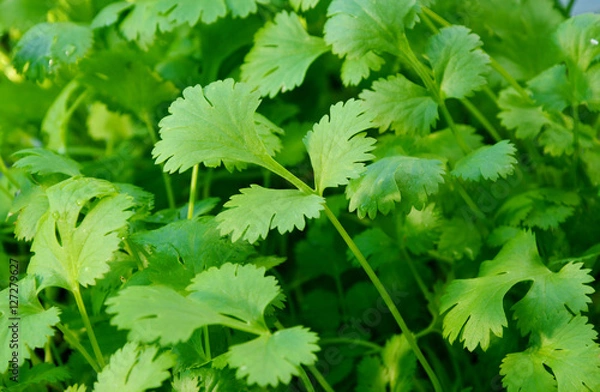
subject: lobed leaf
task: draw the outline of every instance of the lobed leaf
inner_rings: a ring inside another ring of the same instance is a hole
[[[13,155],[19,158],[15,163],[14,167],[23,169],[33,174],[45,175],[58,173],[67,175],[68,176],[76,176],[81,175],[81,165],[78,163],[66,157],[42,148],[33,148],[18,151]]]
[[[444,170],[441,161],[435,160],[403,156],[394,156],[381,159],[369,165],[364,175],[350,182],[346,190],[346,195],[350,202],[349,208],[351,212],[357,210],[358,215],[361,219],[368,215],[373,220],[379,211],[385,215],[391,211],[403,198],[403,208],[408,211],[412,206],[420,210],[424,205],[428,196],[437,192],[440,184],[444,182],[443,177]]]
[[[487,145],[473,151],[457,162],[452,172],[454,176],[473,181],[480,181],[483,179],[495,181],[500,177],[505,178],[514,171],[514,165],[518,163],[514,156],[516,149],[508,140],[503,140],[491,146]]]
[[[318,195],[308,194],[298,190],[280,190],[264,188],[257,185],[251,185],[251,187],[240,190],[241,194],[235,195],[223,206],[229,208],[218,214],[216,218],[222,235],[231,234],[234,242],[241,238],[251,243],[255,242],[260,238],[266,238],[269,230],[276,229],[281,233],[290,232],[296,228],[303,230],[305,226],[305,218],[317,218],[323,209],[325,200]]]
[[[304,140],[315,175],[315,188],[321,196],[326,188],[347,184],[349,179],[357,178],[364,170],[364,162],[374,157],[369,152],[374,149],[375,139],[366,137],[364,133],[357,134],[371,127],[372,114],[368,112],[362,101],[350,100],[345,103],[337,103],[331,107],[329,116],[325,115],[306,135]]]
[[[260,91],[261,95],[273,97],[279,92],[285,92],[293,89],[301,84],[308,68],[315,59],[329,49],[322,38],[311,36],[307,33],[298,14],[283,11],[275,16],[274,21],[268,22],[255,34],[255,43],[252,49],[245,58],[244,63],[241,67],[241,78]]]
[[[129,196],[117,193],[115,186],[107,181],[88,178],[74,177],[48,188],[46,192],[48,199],[48,210],[40,219],[31,250],[35,253],[28,268],[28,273],[37,275],[41,280],[41,287],[56,286],[71,290],[78,289],[78,285],[92,285],[109,270],[108,262],[112,260],[114,252],[118,250],[120,239],[118,231],[126,227],[128,218],[134,213],[128,210],[133,204]],[[80,218],[85,213],[84,218]]]
[[[232,346],[226,355],[229,365],[237,369],[236,377],[241,378],[247,377],[248,385],[257,384],[262,387],[270,385],[274,387],[280,383],[289,384],[292,377],[299,374],[299,366],[304,365],[313,365],[317,359],[315,354],[320,348],[316,343],[318,339],[317,335],[302,327],[295,327],[281,330],[271,334],[265,334],[249,342]]]
[[[216,81],[203,88],[201,86],[189,87],[183,91],[183,96],[172,103],[169,109],[170,114],[159,122],[161,139],[155,146],[153,153],[157,163],[165,163],[164,170],[172,173],[176,171],[182,172],[201,162],[208,167],[217,167],[223,162],[228,169],[248,163],[266,166],[267,157],[273,156],[280,147],[278,139],[272,140],[272,128],[255,124],[255,112],[259,104],[259,93],[251,90],[250,86],[244,83],[235,83],[231,78],[224,81]]]
[[[374,113],[373,123],[380,128],[380,133],[390,128],[398,134],[424,135],[429,133],[431,127],[435,125],[438,118],[438,105],[426,89],[411,82],[402,75],[398,74],[385,79],[381,79],[373,83],[372,90],[364,90],[359,97],[364,101],[364,105],[369,111]]]
[[[433,67],[434,77],[438,83],[445,98],[453,98],[462,99],[486,84],[485,74],[489,71],[489,56],[480,49],[483,44],[478,36],[462,25],[442,28],[439,33],[430,39],[427,50],[429,60]]]

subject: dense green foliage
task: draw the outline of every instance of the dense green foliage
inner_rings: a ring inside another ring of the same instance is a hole
[[[0,266],[0,381],[8,391],[303,391],[600,391],[600,347],[596,341],[600,310],[597,294],[600,250],[600,14],[569,15],[569,10],[550,0],[191,0],[85,1],[0,0]]]

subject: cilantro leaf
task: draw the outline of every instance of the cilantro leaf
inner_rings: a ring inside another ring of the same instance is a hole
[[[315,7],[318,4],[319,0],[290,0],[290,3],[294,10],[299,11],[299,10],[306,11],[310,9]]]
[[[251,243],[255,242],[260,238],[266,238],[269,230],[276,229],[282,234],[293,231],[295,227],[301,230],[305,228],[305,218],[317,218],[323,209],[325,200],[318,195],[308,194],[298,190],[267,189],[257,185],[251,185],[251,187],[240,190],[241,194],[232,196],[224,206],[229,208],[218,214],[216,218],[222,235],[231,234],[234,242],[241,238]]]
[[[592,325],[587,323],[587,317],[576,316],[572,318],[564,318],[562,322],[552,327],[550,331],[540,334],[538,343],[531,346],[524,352],[508,354],[504,359],[501,366],[500,374],[504,376],[502,382],[509,392],[541,390],[556,390],[560,392],[597,390],[600,386],[600,349],[595,342],[597,335]]]
[[[246,57],[244,63],[241,67],[241,79],[260,91],[261,95],[268,95],[273,98],[279,91],[284,92],[292,89],[301,84],[308,68],[313,61],[329,49],[322,38],[310,36],[306,31],[299,16],[294,13],[288,13],[284,11],[276,15],[273,22],[268,22],[255,34],[255,44]]]
[[[498,114],[503,126],[509,129],[515,129],[517,138],[523,139],[534,138],[539,134],[543,126],[550,123],[549,115],[537,104],[530,99],[525,98],[511,87],[501,91],[498,100],[498,104],[502,111]]]
[[[4,373],[12,362],[13,352],[18,352],[18,363],[20,367],[29,358],[33,350],[44,346],[50,337],[54,335],[53,326],[60,322],[59,315],[60,311],[56,306],[45,310],[37,297],[40,288],[36,286],[36,281],[33,276],[29,275],[17,282],[18,295],[15,291],[14,283],[0,292],[0,342],[4,348],[0,351],[0,372]],[[13,332],[17,332],[18,340],[14,339]],[[18,307],[14,307],[16,303],[11,301],[18,301]],[[16,330],[12,327],[16,324]]]
[[[122,329],[130,329],[129,340],[148,342],[159,340],[160,344],[165,346],[189,340],[194,330],[205,325],[212,325],[220,323],[224,318],[208,306],[181,295],[173,289],[163,286],[131,286],[119,291],[118,295],[109,299],[105,302],[107,306],[107,313],[115,314],[110,323]],[[178,320],[175,325],[172,320]]]
[[[371,71],[379,71],[384,63],[384,59],[380,57],[371,51],[367,53],[363,56],[358,58],[346,58],[342,65],[341,72],[341,76],[344,86],[358,85],[361,80],[365,79],[369,76]]]
[[[567,75],[567,67],[563,64],[559,64],[548,69],[538,75],[527,83],[533,94],[533,99],[547,110],[551,110],[561,112],[569,105],[573,98]]]
[[[568,64],[566,65],[575,65],[582,72],[587,70],[600,54],[600,46],[598,43],[598,37],[600,37],[600,15],[591,13],[587,13],[570,18],[561,23],[556,32],[556,39]],[[572,66],[570,70],[574,71]]]
[[[268,305],[274,301],[281,306],[280,289],[274,277],[265,275],[265,268],[258,268],[252,265],[244,265],[227,263],[219,268],[213,267],[195,277],[192,282],[186,289],[192,293],[188,297],[210,307],[211,310],[238,318],[251,325],[255,325],[267,329],[264,319],[264,313]],[[241,298],[246,299],[241,302]]]
[[[385,157],[367,166],[367,171],[360,177],[351,181],[346,190],[346,195],[350,202],[349,208],[351,212],[357,210],[358,216],[362,219],[368,214],[370,218],[374,219],[378,211],[385,215],[393,209],[395,204],[401,201],[404,209],[408,211],[413,206],[420,210],[427,200],[427,196],[438,192],[439,184],[444,182],[443,177],[444,169],[440,161],[427,159],[403,156]]]
[[[254,13],[258,10],[257,4],[269,4],[270,0],[225,0],[227,7],[234,17],[246,18],[249,14]]]
[[[161,13],[167,14],[168,20],[175,25],[181,25],[186,23],[192,26],[196,25],[200,19],[204,23],[209,24],[215,22],[217,19],[226,15],[227,9],[224,0],[159,0],[155,8]]]
[[[183,172],[198,163],[203,163],[208,167],[217,167],[223,162],[227,168],[240,167],[240,163],[249,163],[266,166],[266,158],[274,155],[280,147],[279,143],[265,143],[265,139],[273,134],[269,130],[255,125],[255,112],[259,104],[259,93],[251,91],[250,86],[244,83],[236,83],[231,79],[214,82],[203,88],[199,86],[186,88],[183,92],[183,98],[179,98],[171,104],[169,110],[170,114],[159,122],[161,139],[152,151],[157,163],[165,163],[164,170],[172,173],[176,171]]]
[[[458,161],[451,174],[457,177],[461,177],[466,180],[479,181],[483,179],[495,181],[500,177],[505,178],[514,171],[514,165],[518,163],[514,156],[516,149],[508,140],[503,140],[491,146],[487,145],[479,148]]]
[[[348,184],[349,179],[357,178],[364,170],[364,162],[374,157],[370,153],[374,148],[375,139],[366,137],[364,133],[356,134],[371,127],[371,115],[361,101],[351,100],[344,103],[338,103],[330,107],[330,116],[325,115],[305,136],[304,140],[315,175],[315,187],[318,193],[322,195],[325,188]]]
[[[62,366],[55,366],[49,363],[40,363],[30,368],[28,363],[26,361],[19,369],[18,383],[8,382],[5,386],[9,387],[4,391],[11,392],[18,392],[37,389],[40,389],[51,384],[58,383],[70,379],[71,375],[68,369]]]
[[[229,365],[237,369],[236,375],[239,379],[248,376],[247,384],[257,384],[262,387],[270,386],[277,386],[280,382],[287,384],[291,381],[291,377],[299,374],[298,367],[302,365],[312,365],[318,360],[314,353],[320,349],[316,343],[318,339],[317,335],[302,327],[294,327],[281,330],[271,334],[265,334],[249,342],[232,346],[226,355]]]
[[[20,158],[15,164],[14,167],[21,168],[33,174],[47,175],[49,174],[60,173],[69,176],[74,176],[81,175],[81,165],[78,163],[66,157],[45,149],[37,148],[20,150],[13,155]]]
[[[16,238],[20,240],[22,239],[29,241],[33,238],[37,230],[41,218],[47,211],[49,207],[48,202],[48,198],[42,187],[38,186],[32,186],[23,189],[21,193],[16,197],[9,213],[13,214],[18,212],[19,214],[16,222],[15,231]]]
[[[426,89],[411,82],[403,76],[399,74],[385,79],[381,79],[373,83],[372,90],[365,90],[359,96],[364,102],[364,106],[370,111],[374,113],[373,125],[379,126],[381,133],[391,127],[398,134],[412,134],[421,135],[429,133],[431,127],[435,125],[438,118],[438,105]]]
[[[523,332],[535,330],[543,330],[546,325],[543,321],[549,317],[553,319],[561,315],[578,314],[590,300],[586,296],[593,290],[583,284],[591,281],[587,270],[581,270],[578,264],[567,264],[561,271],[554,273],[543,264],[538,253],[534,235],[526,232],[521,232],[505,244],[495,259],[483,262],[478,277],[469,279],[457,279],[450,283],[441,299],[440,312],[447,312],[443,325],[443,334],[452,344],[459,335],[466,348],[473,351],[479,344],[484,351],[488,348],[490,341],[490,332],[499,337],[507,323],[506,315],[503,306],[504,296],[516,284],[523,281],[533,281],[532,287],[522,300],[515,305],[515,315],[518,319]],[[541,292],[554,294],[551,298],[536,298]]]
[[[98,379],[94,386],[94,392],[111,392],[117,390],[121,391],[140,392],[153,388],[157,388],[161,386],[162,382],[170,376],[168,369],[174,366],[174,357],[169,353],[165,352],[157,355],[158,351],[157,347],[153,346],[145,347],[140,347],[136,343],[130,342],[111,356],[109,364],[98,374]]]
[[[88,178],[75,177],[57,184],[47,189],[49,209],[41,218],[31,251],[35,253],[28,268],[28,272],[39,276],[42,282],[41,287],[58,286],[70,290],[76,289],[80,283],[84,286],[91,285],[109,270],[108,262],[118,248],[120,240],[118,231],[126,227],[128,218],[133,214],[128,209],[133,205],[130,197],[118,193],[113,185],[106,181]],[[80,215],[87,210],[85,217],[79,223]]]
[[[419,5],[416,0],[386,0],[382,1],[366,0],[334,0],[330,4],[324,29],[324,37],[326,42],[332,46],[333,53],[350,60],[355,61],[367,56],[374,56],[370,52],[378,55],[384,53],[401,54],[400,48],[406,39],[404,35],[405,28],[412,28],[416,21]],[[371,68],[376,63],[370,62],[361,62],[361,66]]]
[[[489,56],[480,49],[483,44],[478,36],[463,26],[452,26],[441,29],[439,33],[430,39],[427,50],[427,54],[433,67],[434,76],[445,98],[463,98],[482,87],[486,82],[485,75],[489,70]]]
[[[41,81],[56,73],[63,67],[77,63],[91,48],[93,41],[92,31],[87,27],[70,22],[56,22],[54,23],[41,23],[33,27],[25,33],[15,48],[13,63],[16,69],[28,78]]]

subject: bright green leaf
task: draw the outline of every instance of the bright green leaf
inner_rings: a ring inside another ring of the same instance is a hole
[[[307,133],[304,140],[312,165],[315,175],[315,189],[322,195],[325,188],[348,184],[349,179],[357,178],[364,170],[364,162],[374,157],[370,153],[374,148],[375,139],[366,137],[364,133],[358,133],[371,127],[372,116],[361,101],[350,100],[345,103],[337,103],[331,107],[329,116],[325,115],[320,122],[314,125],[313,130]]]
[[[398,134],[424,135],[429,133],[431,127],[435,125],[438,118],[438,105],[426,89],[411,82],[399,74],[385,79],[381,79],[373,83],[372,90],[365,90],[359,96],[364,102],[364,106],[370,111],[374,113],[373,123],[380,128],[380,133],[392,127]]]
[[[121,349],[112,355],[108,364],[98,375],[98,380],[94,385],[94,392],[111,392],[118,391],[141,392],[154,388],[160,387],[163,381],[171,376],[168,369],[174,366],[174,358],[168,351],[157,356],[158,350],[156,346],[140,347],[135,343],[129,342]]]
[[[9,213],[13,214],[18,212],[19,214],[16,222],[15,233],[17,239],[22,239],[29,241],[33,238],[36,233],[41,218],[47,211],[49,207],[48,202],[48,198],[42,187],[33,185],[29,187],[22,189],[22,191],[15,199]]]
[[[507,178],[514,170],[514,166],[518,163],[514,156],[516,149],[509,141],[503,140],[491,146],[487,145],[479,148],[458,161],[453,170],[452,175],[468,180],[475,181],[480,181],[483,179],[495,181],[500,177]]]
[[[43,347],[54,334],[53,326],[60,322],[59,314],[60,310],[56,307],[44,309],[37,296],[40,288],[36,286],[35,278],[30,275],[17,282],[10,282],[10,286],[0,292],[0,343],[3,348],[0,352],[0,372],[4,373],[8,369],[11,376],[10,365],[15,352],[18,365],[22,366],[26,359],[30,358],[31,353],[34,349]],[[8,260],[3,267],[8,269]]]
[[[498,115],[503,125],[507,128],[516,130],[516,136],[521,139],[527,139],[536,137],[540,132],[543,126],[550,123],[549,115],[538,105],[529,98],[525,98],[511,87],[501,91],[498,101],[498,105],[502,110]]]
[[[368,166],[365,174],[350,182],[346,190],[346,195],[350,200],[349,208],[351,212],[357,209],[358,217],[363,218],[368,214],[370,218],[374,219],[378,211],[385,215],[393,209],[395,204],[402,201],[403,208],[408,211],[414,206],[418,209],[422,208],[426,201],[428,196],[437,192],[440,184],[444,182],[443,178],[444,170],[441,161],[403,156],[394,156],[381,159]]]
[[[159,164],[165,162],[164,170],[172,173],[178,170],[182,172],[199,163],[213,168],[224,162],[228,169],[245,162],[265,166],[266,158],[275,154],[279,147],[271,143],[265,143],[265,138],[273,134],[264,131],[265,127],[257,127],[255,123],[255,112],[259,104],[259,93],[252,91],[248,84],[236,83],[231,79],[214,82],[204,88],[200,86],[190,87],[183,91],[183,98],[178,98],[169,108],[170,115],[162,119],[159,124],[162,139],[156,145],[152,153]],[[262,129],[262,135],[258,133]]]
[[[315,7],[318,4],[319,0],[290,0],[290,3],[293,8],[297,11],[302,10],[302,11],[306,11],[310,9]]]
[[[45,175],[59,173],[69,176],[76,176],[81,175],[81,165],[74,161],[66,157],[51,151],[40,148],[35,148],[31,149],[20,150],[13,155],[20,158],[14,165],[15,167],[23,169],[33,174]]]
[[[366,79],[370,74],[371,71],[379,71],[385,62],[383,58],[380,57],[373,52],[367,52],[364,56],[357,58],[346,58],[342,64],[341,73],[341,77],[344,85],[347,86],[358,85],[362,79]]]
[[[257,384],[262,387],[270,386],[276,386],[280,383],[288,384],[293,376],[299,374],[299,365],[313,365],[317,359],[315,354],[320,348],[316,345],[318,338],[316,334],[301,327],[294,327],[278,331],[272,334],[266,334],[246,343],[232,346],[227,354],[229,365],[237,369],[236,377],[241,378],[247,377],[248,384]]]
[[[193,27],[200,21],[207,24],[213,23],[219,18],[224,16],[227,12],[226,6],[224,0],[159,0],[156,7],[159,12],[167,14],[169,21],[175,25],[181,25],[186,23]]]
[[[479,37],[464,26],[452,26],[441,29],[437,35],[433,36],[428,45],[427,54],[433,67],[434,75],[445,98],[463,98],[482,87],[486,82],[485,75],[489,69],[489,56],[479,48],[483,45]]]
[[[313,194],[307,194],[298,190],[287,190],[263,188],[257,185],[251,185],[251,187],[240,190],[241,194],[235,195],[224,205],[227,209],[217,215],[217,221],[220,222],[219,227],[222,235],[231,234],[233,242],[241,238],[251,243],[255,242],[260,238],[266,238],[270,229],[278,229],[279,233],[291,232],[296,228],[303,230],[305,226],[305,218],[316,218],[320,215],[320,211],[324,209],[324,198]]]
[[[49,209],[41,218],[31,249],[35,254],[32,258],[27,271],[41,278],[41,287],[58,286],[70,290],[77,289],[79,284],[84,286],[92,285],[109,270],[108,262],[113,258],[114,252],[118,250],[120,240],[118,231],[126,227],[128,218],[133,214],[128,209],[133,205],[130,197],[117,193],[115,187],[109,182],[95,179],[75,177],[57,184],[47,189]],[[85,212],[85,217],[80,221],[80,214]]]
[[[242,80],[257,88],[262,95],[273,97],[279,92],[285,92],[293,89],[301,84],[308,68],[313,61],[328,49],[322,38],[310,36],[306,31],[299,16],[293,13],[288,13],[284,11],[276,15],[273,22],[267,22],[264,27],[255,34],[255,44],[246,57],[241,69],[241,76]]]
[[[264,276],[266,270],[252,265],[242,265],[228,263],[219,268],[213,267],[195,277],[192,282],[186,289],[192,293],[188,297],[197,301],[217,312],[235,317],[251,325],[256,325],[266,329],[263,316],[267,306],[277,299],[281,293],[274,276]],[[280,299],[276,303],[281,304]]]
[[[73,113],[73,108],[70,102],[72,95],[76,92],[79,85],[77,81],[70,81],[63,89],[46,113],[41,126],[42,131],[47,137],[46,148],[56,151],[62,154],[66,153],[67,137],[67,132],[69,121]]]
[[[515,284],[525,281],[533,281],[532,287],[522,300],[515,305],[515,314],[524,332],[544,330],[548,326],[544,321],[549,318],[553,320],[562,315],[578,314],[590,300],[587,296],[593,289],[583,284],[592,280],[587,270],[580,270],[581,264],[567,264],[561,271],[554,273],[543,264],[538,253],[534,235],[530,233],[521,232],[506,244],[494,259],[486,261],[482,264],[478,277],[469,279],[458,279],[451,282],[447,287],[441,299],[440,312],[447,312],[444,318],[443,335],[452,343],[460,336],[466,348],[473,351],[479,344],[484,351],[490,346],[490,332],[501,338],[507,320],[503,305],[505,295]],[[537,298],[541,292],[554,294],[546,298]]]

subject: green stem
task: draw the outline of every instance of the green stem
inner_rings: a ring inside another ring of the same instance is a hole
[[[169,208],[173,209],[176,207],[172,184],[170,176],[164,171],[164,162],[159,165],[165,187],[168,203]],[[158,138],[155,130],[150,119],[150,116],[146,113],[139,115],[146,127],[149,135],[154,146],[158,142]]]
[[[433,301],[433,296],[429,291],[418,271],[412,259],[409,254],[403,246],[401,250],[402,255],[405,259],[408,266],[412,273],[415,280],[426,300],[430,303]]]
[[[427,374],[436,392],[441,392],[442,388],[436,375],[421,351],[414,336],[399,312],[394,302],[384,286],[364,256],[340,222],[325,203],[325,212],[328,218],[341,236],[349,248],[356,258],[384,301],[401,330],[411,348]]]
[[[84,358],[97,373],[101,372],[101,368],[96,361],[79,341],[77,337],[72,331],[62,324],[60,323],[56,324],[57,329],[61,331],[66,342],[80,352]]]
[[[203,327],[204,348],[204,353],[208,360],[210,361],[212,358],[210,340],[210,336],[208,327],[207,325]]]
[[[460,195],[467,205],[478,218],[483,219],[485,218],[485,215],[479,208],[461,184],[460,184],[458,178],[454,183],[455,186]]]
[[[458,144],[461,149],[466,155],[470,153],[472,149],[468,145],[464,140],[460,134],[452,117],[446,106],[444,101],[440,101],[439,105],[442,113],[452,132]]]
[[[103,355],[99,346],[93,329],[81,295],[80,289],[78,283],[73,290],[73,294],[75,298],[78,309],[82,318],[83,323],[86,329],[94,353],[98,364],[99,364],[100,368],[104,368],[105,362]]]
[[[307,367],[308,369],[315,378],[319,384],[325,392],[334,392],[334,390],[322,374],[318,370],[314,365],[312,365]]]
[[[489,135],[493,138],[496,143],[502,140],[502,138],[496,129],[488,120],[479,110],[476,106],[472,104],[467,98],[461,100],[461,102],[467,109],[480,123],[487,131]]]
[[[333,345],[340,344],[357,345],[366,347],[376,351],[381,351],[382,347],[376,344],[369,341],[359,339],[343,338],[325,338],[318,341],[322,345]]]
[[[138,270],[141,271],[146,267],[144,263],[139,256],[138,252],[133,249],[134,248],[131,244],[127,239],[124,239],[123,242],[125,249],[135,260],[138,267]]]
[[[299,373],[299,377],[302,381],[305,387],[307,392],[315,392],[314,385],[313,387],[312,383],[308,377],[305,370],[300,366],[298,366]]]
[[[229,317],[224,316],[218,323],[222,325],[230,328],[249,333],[255,335],[263,335],[269,332],[268,329],[260,329]]]
[[[270,156],[266,155],[263,158],[264,163],[264,167],[278,175],[293,185],[298,189],[308,194],[314,194],[317,192],[310,187],[280,164]]]
[[[191,179],[190,190],[189,201],[188,205],[187,218],[188,220],[193,218],[195,201],[197,192],[198,173],[199,169],[199,163],[193,166]]]
[[[203,182],[203,188],[202,193],[203,199],[206,199],[210,197],[210,193],[212,182],[214,178],[214,169],[210,168],[208,168],[204,177]]]

